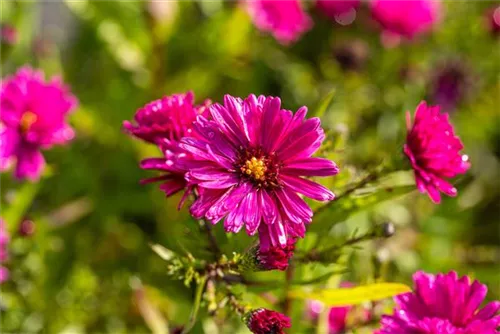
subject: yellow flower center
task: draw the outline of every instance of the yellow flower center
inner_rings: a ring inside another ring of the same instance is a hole
[[[30,111],[28,111],[24,113],[23,114],[20,121],[20,128],[22,133],[24,133],[28,131],[31,126],[35,123],[37,119],[37,115]]]
[[[263,159],[258,159],[255,157],[250,158],[252,159],[246,160],[244,165],[241,169],[243,173],[256,180],[264,181],[265,179],[265,175],[267,168]]]

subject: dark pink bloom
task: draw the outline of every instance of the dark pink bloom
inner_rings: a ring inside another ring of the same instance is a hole
[[[199,108],[194,105],[194,96],[192,92],[184,94],[175,94],[153,101],[138,109],[134,117],[136,124],[128,121],[123,121],[123,126],[126,132],[138,138],[151,143],[157,144],[165,139],[171,142],[178,142],[182,137],[191,135],[192,129],[192,124],[196,119],[196,117],[200,112]]]
[[[245,0],[245,4],[248,12],[257,28],[265,32],[270,32],[281,44],[287,44],[295,42],[300,36],[311,28],[313,24],[311,19],[305,11],[304,13],[299,0]]]
[[[161,181],[160,188],[168,197],[186,188],[187,185],[184,176],[187,171],[184,161],[192,159],[192,155],[183,149],[179,147],[180,138],[196,136],[193,132],[193,123],[198,115],[202,114],[207,110],[208,100],[201,106],[194,105],[194,96],[192,92],[184,94],[176,94],[159,99],[147,104],[136,112],[135,117],[136,125],[126,120],[123,124],[125,131],[134,136],[147,142],[157,144],[164,155],[164,157],[144,159],[141,163],[141,168],[161,171],[162,175],[156,177],[143,180],[143,184],[152,182]]]
[[[360,0],[317,0],[316,3],[317,8],[321,11],[326,15],[332,19],[336,19],[337,16],[348,12],[358,7],[360,3]]]
[[[46,83],[41,72],[35,71],[28,67],[24,67],[13,76],[2,80],[0,91],[0,119],[1,123],[0,136],[0,171],[8,169],[12,162],[16,160],[15,176],[20,179],[26,178],[37,181],[46,163],[40,149],[48,149],[54,145],[66,143],[74,137],[74,131],[66,122],[66,115],[76,107],[77,100],[62,83],[57,77]]]
[[[0,284],[8,280],[9,276],[9,272],[7,268],[0,266]]]
[[[462,174],[466,172],[470,166],[467,155],[459,154],[463,147],[461,140],[454,133],[453,127],[450,123],[448,114],[441,114],[439,106],[427,106],[426,102],[421,102],[417,108],[413,126],[411,123],[411,116],[409,112],[407,114],[407,122],[408,134],[404,148],[404,152],[410,160],[414,172],[418,190],[422,193],[427,192],[432,201],[439,204],[441,199],[440,191],[449,196],[456,196],[457,190],[448,182],[444,179],[454,177],[458,174]]]
[[[487,11],[486,15],[487,23],[487,27],[490,31],[493,36],[499,36],[500,34],[500,6],[496,6],[498,7],[491,8]]]
[[[382,334],[404,333],[409,334],[497,334],[497,329],[500,324],[500,317],[497,313],[500,309],[500,301],[490,302],[481,309],[479,308],[487,293],[487,287],[477,281],[471,282],[467,276],[458,278],[456,273],[440,274],[436,276],[422,272],[416,272],[413,277],[416,291],[395,297],[395,301],[397,305],[393,315],[383,316],[381,322],[382,328],[375,333]]]
[[[260,308],[251,311],[244,316],[246,324],[252,333],[257,334],[285,334],[283,328],[291,328],[291,323],[290,318],[278,312],[262,308]]]
[[[346,329],[347,319],[348,314],[352,307],[350,306],[343,307],[334,307],[330,308],[328,315],[328,322],[329,334],[337,334],[344,333],[345,329]]]
[[[248,234],[253,236],[259,229],[261,250],[266,251],[273,245],[287,246],[287,235],[293,237],[304,236],[306,223],[310,223],[312,219],[312,211],[298,193],[319,201],[327,201],[335,199],[333,193],[323,186],[302,177],[336,175],[339,168],[333,163],[325,158],[310,157],[320,146],[325,137],[318,118],[306,119],[307,107],[302,107],[294,114],[290,111],[281,109],[281,102],[279,98],[251,95],[244,100],[227,95],[224,99],[224,105],[214,104],[209,107],[212,121],[200,115],[193,126],[201,138],[184,138],[181,142],[181,147],[193,154],[199,160],[189,166],[190,171],[186,175],[188,182],[196,185],[204,191],[191,207],[191,214],[196,218],[204,217],[214,224],[225,217],[224,225],[227,232],[239,232],[244,225]]]
[[[19,227],[19,234],[24,237],[28,237],[34,234],[36,229],[35,223],[32,220],[26,219],[24,220],[23,220]]]
[[[280,246],[272,246],[265,250],[257,250],[257,260],[260,266],[267,270],[273,270],[277,269],[282,271],[287,269],[290,260],[293,256],[295,248],[295,244],[296,240],[293,238],[289,238],[287,243],[284,247]],[[259,234],[261,240],[267,236],[266,232]]]
[[[1,42],[7,45],[13,45],[17,43],[17,30],[12,26],[8,24],[2,24],[0,28],[0,30]]]
[[[441,9],[439,2],[435,0],[376,0],[371,3],[371,9],[373,18],[380,24],[386,33],[411,39],[419,35],[432,29],[438,20]]]

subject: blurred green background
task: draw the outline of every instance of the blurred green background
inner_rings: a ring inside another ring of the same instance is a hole
[[[320,116],[329,135],[324,153],[340,164],[341,174],[324,182],[337,193],[384,161],[393,161],[400,156],[406,133],[404,113],[425,99],[430,103],[442,102],[441,80],[451,80],[458,93],[446,107],[473,165],[469,173],[455,181],[460,193],[456,199],[445,198],[439,207],[418,192],[357,209],[355,201],[335,204],[314,222],[299,249],[315,248],[315,243],[336,244],[354,232],[370,230],[372,224],[391,220],[398,232],[390,239],[365,243],[342,264],[348,271],[342,278],[361,284],[379,279],[411,283],[411,274],[418,269],[439,273],[453,269],[477,278],[490,287],[489,299],[500,298],[500,42],[488,29],[485,13],[499,2],[445,1],[445,18],[435,31],[415,42],[388,49],[381,46],[380,31],[373,27],[366,4],[362,5],[353,24],[343,26],[317,14],[311,1],[307,5],[316,25],[295,44],[287,48],[256,29],[239,3],[218,1],[139,2],[81,1],[57,2],[1,1],[1,21],[18,29],[18,43],[2,48],[2,78],[26,63],[44,70],[48,77],[61,74],[81,103],[70,120],[78,135],[71,144],[45,152],[50,167],[40,184],[15,182],[8,172],[1,177],[2,215],[8,213],[11,236],[9,267],[12,278],[2,286],[1,327],[4,333],[146,333],[152,330],[142,315],[145,307],[155,308],[172,329],[187,322],[195,290],[167,277],[164,262],[150,250],[149,243],[158,243],[177,252],[207,258],[207,240],[185,209],[177,212],[178,197],[166,200],[156,185],[139,186],[139,180],[153,174],[137,167],[142,158],[160,155],[157,149],[126,136],[121,130],[122,121],[133,117],[135,110],[147,102],[167,94],[192,90],[200,103],[207,98],[220,102],[224,94],[244,97],[251,93],[280,96],[284,107],[293,111],[304,104],[314,112],[329,95],[333,98]],[[193,333],[247,333],[234,317],[208,318],[203,308]],[[219,223],[214,229],[226,254],[244,250],[252,240],[245,235],[225,236]],[[303,315],[303,305],[295,302],[292,333],[313,332]],[[308,264],[297,269],[297,279],[307,279],[330,270],[334,265]],[[25,218],[34,221],[35,231],[29,238],[18,235],[17,224]],[[255,275],[262,279],[283,280],[284,272]],[[250,292],[248,298],[257,306],[270,305],[262,298]],[[398,173],[405,184],[412,184],[411,173]],[[335,285],[341,277],[335,276],[326,285]],[[268,289],[279,296],[279,286]]]

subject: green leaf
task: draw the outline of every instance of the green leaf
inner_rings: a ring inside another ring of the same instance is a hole
[[[382,180],[377,184],[368,184],[363,187],[339,196],[337,199],[314,211],[319,218],[316,218],[316,222],[310,225],[308,230],[318,232],[330,228],[336,224],[344,221],[352,215],[372,207],[382,202],[393,199],[413,191],[416,189],[414,184],[408,185],[408,181],[401,184]],[[393,179],[389,176],[384,179]]]
[[[291,296],[298,299],[313,299],[321,301],[330,307],[345,306],[359,304],[369,301],[374,301],[391,297],[407,292],[411,292],[411,288],[403,284],[397,283],[375,283],[367,285],[351,288],[326,289],[316,292],[311,292],[303,290],[295,290],[291,291]]]
[[[10,233],[14,233],[17,229],[20,222],[31,205],[37,193],[40,188],[41,181],[37,182],[25,182],[20,189],[16,192],[14,200],[2,212],[3,217],[7,224]]]
[[[312,114],[312,116],[321,118],[324,114],[331,103],[335,94],[335,90],[332,90],[326,95],[320,103],[318,107],[316,108]]]

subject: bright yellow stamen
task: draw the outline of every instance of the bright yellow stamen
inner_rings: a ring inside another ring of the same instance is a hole
[[[245,164],[242,168],[242,171],[247,175],[251,177],[256,180],[264,181],[265,179],[265,173],[267,169],[267,168],[263,159],[258,159],[255,157],[250,158],[252,159],[246,160]]]
[[[21,132],[27,132],[31,126],[35,123],[37,119],[37,115],[32,112],[28,111],[24,113],[23,114],[20,121],[20,126]]]

